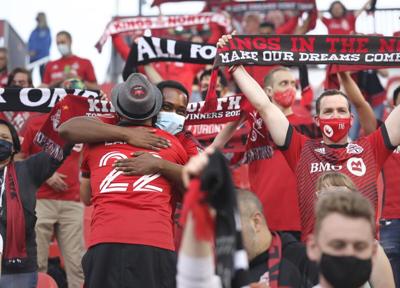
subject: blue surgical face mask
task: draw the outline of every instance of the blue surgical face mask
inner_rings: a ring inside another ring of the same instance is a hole
[[[160,111],[157,117],[157,120],[155,124],[156,127],[170,133],[174,135],[182,131],[183,129],[184,124],[185,120],[185,116],[179,115],[173,112],[170,112]]]

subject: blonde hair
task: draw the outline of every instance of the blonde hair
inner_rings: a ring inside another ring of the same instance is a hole
[[[320,194],[321,190],[332,190],[328,188],[331,187],[343,187],[347,188],[350,192],[354,192],[357,191],[357,187],[351,179],[351,178],[346,175],[342,173],[336,172],[324,172],[318,179],[316,185],[316,191],[317,195]]]
[[[328,216],[333,213],[337,213],[343,216],[351,218],[361,218],[366,220],[370,223],[372,230],[373,236],[375,236],[375,219],[374,210],[369,200],[367,199],[359,193],[350,193],[344,189],[344,187],[340,190],[338,186],[338,190],[333,192],[325,193],[324,197],[320,197],[317,202],[315,208],[315,214],[316,218],[314,230],[315,234],[318,234],[321,228],[321,224],[324,219]]]

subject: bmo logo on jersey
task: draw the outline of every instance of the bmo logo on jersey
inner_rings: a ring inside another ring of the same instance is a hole
[[[339,171],[342,169],[342,165],[334,165],[330,163],[327,163],[320,162],[316,163],[311,163],[310,169],[310,173],[322,172],[335,171]]]
[[[366,171],[366,167],[362,158],[353,157],[347,160],[347,168],[349,171],[351,173],[356,176],[361,176],[365,175]]]

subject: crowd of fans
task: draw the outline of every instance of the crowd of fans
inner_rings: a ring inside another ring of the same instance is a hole
[[[116,83],[108,95],[101,91],[102,99],[110,100],[118,117],[76,117],[58,126],[58,134],[69,143],[63,147],[64,160],[55,159],[33,141],[48,118],[48,113],[17,111],[0,111],[0,160],[1,270],[0,287],[37,287],[39,272],[50,274],[49,247],[55,240],[61,256],[67,284],[53,275],[60,287],[177,287],[350,287],[400,287],[400,86],[389,96],[380,79],[389,75],[385,69],[338,72],[338,89],[328,89],[315,96],[307,80],[296,78],[293,68],[281,66],[235,66],[228,70],[219,69],[214,90],[218,98],[243,93],[251,105],[244,110],[239,120],[214,126],[209,147],[192,126],[185,125],[188,103],[205,101],[212,73],[211,65],[164,61],[134,67],[136,71],[121,83]],[[199,237],[198,230],[207,226],[213,230],[225,206],[210,201],[216,195],[196,194],[196,190],[206,190],[195,180],[202,179],[208,169],[218,166],[213,157],[223,150],[244,126],[248,130],[242,152],[224,154],[230,162],[236,188],[231,191],[237,200],[241,237],[246,258],[231,250],[247,272],[244,283],[235,278],[229,285],[217,274],[219,262],[215,259],[217,231],[210,237]],[[297,11],[271,11],[265,14],[248,12],[232,22],[238,33],[250,35],[305,34],[313,28],[313,20],[319,18],[331,34],[356,34],[355,19],[374,3],[368,0],[359,11],[351,12],[339,1],[333,1],[327,13],[309,12],[305,18]],[[68,88],[101,90],[91,61],[73,54],[73,36],[67,31],[59,31],[54,38],[61,58],[40,65],[42,83],[36,88]],[[225,46],[232,36],[213,22],[208,27],[200,26],[178,32],[168,29],[152,32],[157,36]],[[52,40],[45,13],[37,14],[37,26],[28,41],[30,62],[47,60]],[[0,88],[16,89],[33,87],[31,72],[23,67],[7,70],[7,49],[0,47]],[[112,37],[114,47],[124,61],[128,58],[131,42],[140,35],[128,36],[119,34]],[[301,77],[307,77],[307,66],[297,68]],[[90,213],[90,224],[84,227],[84,212]],[[79,43],[74,43],[74,51],[79,51]],[[84,228],[89,229],[89,236],[84,237]]]

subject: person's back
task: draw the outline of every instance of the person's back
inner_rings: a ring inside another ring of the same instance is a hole
[[[139,151],[149,151],[155,156],[179,164],[185,164],[188,158],[185,151],[177,139],[169,133],[156,129],[156,134],[166,138],[171,141],[171,147],[157,152],[131,146],[122,142],[94,144],[87,147],[83,161],[82,168],[90,173],[92,193],[92,202],[94,206],[93,217],[89,247],[99,243],[112,242],[147,245],[174,250],[172,230],[172,216],[173,212],[171,183],[159,174],[131,176],[126,176],[115,170],[113,165],[116,160],[130,158],[132,153]]]

